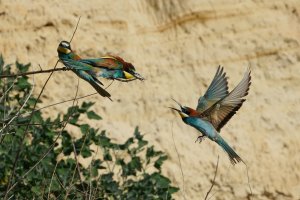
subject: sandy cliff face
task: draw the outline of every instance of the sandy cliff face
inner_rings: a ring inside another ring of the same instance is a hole
[[[38,70],[38,63],[45,69],[50,68],[55,64],[57,57],[56,49],[59,42],[70,38],[78,17],[82,17],[71,47],[84,57],[95,57],[110,53],[119,55],[135,65],[139,72],[147,78],[146,82],[115,83],[108,89],[115,102],[96,96],[89,97],[85,100],[97,101],[93,109],[105,119],[93,125],[107,129],[113,140],[123,140],[131,134],[137,124],[150,141],[169,155],[170,159],[165,165],[164,173],[172,178],[175,184],[183,188],[179,163],[172,139],[172,130],[181,161],[185,182],[185,194],[187,199],[202,199],[210,186],[217,158],[220,154],[219,174],[217,175],[214,199],[247,199],[249,192],[245,167],[242,163],[232,167],[226,155],[217,145],[208,140],[198,144],[193,143],[199,132],[183,123],[179,117],[166,108],[173,104],[171,96],[186,105],[195,107],[200,94],[204,93],[218,66],[223,64],[228,75],[230,90],[239,82],[247,66],[251,64],[252,74],[252,83],[247,100],[236,116],[230,121],[222,131],[222,135],[248,164],[252,188],[256,199],[300,199],[300,162],[299,155],[300,135],[298,130],[300,126],[300,55],[299,51],[300,33],[300,1],[279,1],[256,0],[248,1],[203,0],[171,1],[97,1],[46,1],[32,2],[28,0],[16,2],[1,0],[0,5],[0,51],[8,63],[18,59],[22,62],[32,62],[32,70]],[[75,94],[77,78],[71,71],[55,73],[44,93],[42,106],[72,98]],[[79,96],[95,92],[86,82],[80,81]],[[48,115],[66,111],[67,103],[43,111]],[[48,75],[38,75],[36,93]],[[182,193],[178,193],[175,199],[182,199]],[[103,81],[107,86],[110,81]]]

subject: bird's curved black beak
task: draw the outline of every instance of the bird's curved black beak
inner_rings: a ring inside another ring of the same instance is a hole
[[[179,109],[172,107],[167,107],[178,112],[181,112]]]
[[[174,102],[178,104],[178,105],[182,110],[183,107],[179,102],[172,98],[171,98]]]
[[[169,108],[178,112],[178,113],[181,117],[182,119],[187,117],[189,116],[180,110],[172,107],[167,107]]]
[[[133,74],[132,74],[135,78],[140,80],[143,81],[146,79],[139,74],[140,73],[133,72]]]
[[[182,117],[180,118],[184,118],[188,117],[188,115],[182,111],[183,110],[183,106],[178,102],[174,99],[172,97],[171,99],[176,102],[179,106],[181,110],[177,109],[178,108],[170,107],[169,108],[178,112],[178,114]]]

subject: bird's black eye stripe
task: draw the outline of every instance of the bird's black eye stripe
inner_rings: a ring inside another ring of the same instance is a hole
[[[184,105],[181,109],[183,110],[181,111],[187,114],[189,114],[188,111],[188,110]]]

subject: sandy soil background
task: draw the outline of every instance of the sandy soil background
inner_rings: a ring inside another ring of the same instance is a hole
[[[96,102],[94,109],[104,119],[94,125],[108,130],[110,136],[116,141],[124,141],[138,124],[142,133],[158,148],[166,152],[170,158],[164,166],[164,173],[172,179],[175,185],[182,188],[183,184],[179,164],[172,139],[172,122],[175,142],[181,159],[184,174],[186,199],[203,199],[211,183],[218,154],[220,157],[219,171],[213,199],[248,199],[249,192],[245,167],[242,163],[232,167],[224,152],[213,142],[206,140],[200,144],[194,144],[198,132],[182,122],[180,118],[166,107],[173,105],[171,96],[187,106],[195,107],[199,96],[204,93],[218,66],[223,64],[228,75],[230,90],[240,81],[246,68],[250,63],[252,71],[252,83],[247,100],[236,116],[230,121],[222,131],[222,135],[248,164],[252,188],[256,199],[300,199],[300,121],[300,48],[300,1],[238,0],[185,0],[161,1],[155,0],[125,1],[33,1],[25,0],[17,2],[8,0],[0,0],[0,51],[8,63],[17,59],[23,63],[32,62],[32,70],[38,70],[38,63],[45,69],[52,68],[57,59],[56,45],[62,40],[69,40],[76,24],[78,16],[82,17],[78,30],[72,43],[72,48],[83,57],[97,57],[110,53],[119,55],[134,64],[140,73],[148,79],[144,82],[114,83],[109,89],[115,102],[96,96],[85,98]],[[43,102],[39,107],[72,98],[75,93],[77,78],[72,72],[60,72],[53,75],[43,95]],[[45,115],[54,115],[58,112],[64,112],[71,102],[44,110]],[[85,81],[80,81],[79,96],[95,92]],[[37,94],[48,75],[37,75],[37,86],[35,91]],[[175,199],[183,199],[182,193],[178,193]],[[103,81],[108,86],[109,81]]]

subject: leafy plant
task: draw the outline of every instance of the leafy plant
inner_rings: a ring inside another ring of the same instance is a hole
[[[41,111],[32,111],[37,99],[31,95],[32,86],[27,76],[23,77],[0,79],[1,96],[0,109],[1,127],[0,144],[0,198],[27,199],[117,199],[172,199],[172,195],[179,189],[172,186],[170,179],[161,174],[161,168],[167,157],[164,153],[155,149],[136,128],[132,137],[128,138],[123,144],[115,143],[106,135],[106,131],[92,127],[88,124],[88,120],[102,120],[100,116],[91,109],[94,103],[90,102],[83,102],[80,106],[76,104],[68,108],[68,112],[53,119],[43,117]],[[0,74],[11,74],[11,65],[5,65],[1,55],[0,60]],[[19,72],[27,72],[31,64],[24,65],[16,62],[15,66]],[[71,132],[64,129],[67,124],[75,131],[79,131],[81,135],[75,138]],[[82,164],[81,159],[87,159],[88,167]],[[85,115],[89,119],[86,121],[81,120]]]

